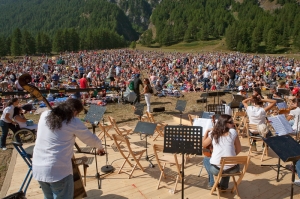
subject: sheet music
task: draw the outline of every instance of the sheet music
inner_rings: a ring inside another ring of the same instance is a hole
[[[268,117],[268,119],[271,123],[271,124],[275,130],[278,134],[279,136],[288,134],[293,132],[293,130],[287,119],[286,119],[284,115],[279,115],[272,117]]]
[[[212,119],[199,118],[195,118],[194,121],[193,126],[201,126],[202,128],[202,132],[204,136],[204,132],[205,133],[207,129],[213,128],[213,126]]]
[[[211,119],[214,114],[215,116],[215,113],[213,112],[203,112],[202,117],[203,118],[207,119]]]
[[[277,103],[278,110],[279,109],[287,109],[288,108],[286,102],[279,102],[281,103]]]

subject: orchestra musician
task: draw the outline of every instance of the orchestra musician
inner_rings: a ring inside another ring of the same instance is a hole
[[[209,175],[209,176],[213,175],[217,176],[219,172],[220,168],[220,163],[221,157],[226,157],[235,156],[239,154],[241,150],[241,144],[237,132],[234,128],[234,123],[233,118],[229,115],[224,114],[219,117],[217,122],[215,126],[211,132],[205,134],[203,140],[203,147],[205,148],[212,144],[213,149],[209,163],[209,166],[206,161],[205,167]],[[240,171],[239,165],[225,165],[223,173],[234,173]],[[218,187],[222,190],[226,190],[228,188],[229,178],[231,177],[222,177]],[[212,180],[209,183],[213,185]],[[211,180],[211,176],[210,179]]]
[[[300,128],[300,123],[299,119],[300,115],[300,108],[298,106],[298,100],[299,99],[295,98],[290,101],[290,112],[287,117],[287,120],[290,121],[291,126],[292,124],[292,128],[295,132],[296,131]]]
[[[48,111],[42,113],[38,124],[37,137],[36,143],[34,149],[32,162],[33,178],[38,181],[43,191],[45,199],[72,199],[74,194],[74,186],[72,164],[71,160],[73,156],[73,148],[75,141],[75,137],[77,137],[86,144],[92,147],[96,147],[98,155],[105,152],[100,139],[90,131],[88,129],[84,124],[77,116],[84,109],[81,101],[74,99],[68,99],[67,101]]]

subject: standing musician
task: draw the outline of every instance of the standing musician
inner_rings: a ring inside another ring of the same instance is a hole
[[[67,101],[48,111],[42,112],[38,125],[37,138],[33,155],[33,176],[39,183],[43,191],[45,199],[73,199],[74,189],[73,172],[71,159],[73,155],[73,149],[75,141],[75,137],[77,137],[89,146],[98,148],[96,153],[105,153],[100,139],[90,131],[88,129],[77,116],[83,109],[82,103],[76,99],[68,99]]]

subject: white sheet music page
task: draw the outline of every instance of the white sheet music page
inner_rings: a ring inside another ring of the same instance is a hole
[[[278,105],[277,106],[279,110],[282,109],[287,109],[288,108],[286,102],[281,102],[276,104]]]
[[[279,136],[288,134],[293,132],[293,130],[287,119],[286,119],[284,115],[279,115],[272,117],[268,117],[268,119],[271,123],[271,124],[275,130],[278,134]]]

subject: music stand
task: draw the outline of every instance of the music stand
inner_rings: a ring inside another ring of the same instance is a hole
[[[176,106],[175,109],[176,110],[180,111],[180,125],[182,125],[182,112],[185,110],[187,102],[186,100],[177,100]]]
[[[141,120],[141,118],[143,115],[145,104],[139,103],[137,103],[133,106],[135,107],[134,114],[139,116],[139,120]]]
[[[93,130],[94,135],[95,133],[95,131],[96,127],[99,123],[103,117],[104,114],[106,110],[106,107],[103,106],[91,105],[84,119],[86,121],[91,123]],[[98,178],[98,187],[100,190],[100,175],[98,171],[97,157],[96,150],[94,147],[94,153],[96,165],[96,173],[95,177]],[[106,143],[105,132],[104,134],[105,146],[105,151],[106,149]],[[110,166],[110,172],[113,171],[113,167],[109,165],[106,166]],[[106,164],[108,158],[106,152]]]
[[[163,152],[166,153],[181,153],[182,155],[182,169],[181,173],[182,177],[182,197],[180,198],[184,199],[184,154],[191,154],[202,155],[202,127],[198,126],[171,126],[169,125],[165,127],[164,140],[164,148]]]
[[[291,136],[287,135],[283,135],[285,136],[278,136],[266,138],[263,138],[263,141],[277,154],[278,158],[278,164],[276,165],[261,165],[264,166],[277,166],[277,182],[279,181],[278,179],[280,168],[284,166],[280,165],[280,159],[285,162],[287,162],[292,161],[293,165],[292,174],[291,193],[290,198],[292,199],[293,197],[293,183],[295,179],[295,166],[296,162],[300,159],[300,146],[298,142],[294,140]]]
[[[290,92],[290,90],[288,89],[282,88],[278,88],[278,92],[282,95],[282,98],[284,98],[284,96],[289,96]]]
[[[145,158],[150,164],[149,166],[153,168],[154,166],[150,159],[148,155],[147,148],[148,148],[147,144],[147,138],[148,136],[152,136],[154,134],[157,124],[153,123],[138,121],[138,122],[133,132],[136,133],[144,134],[145,138],[146,157]]]

